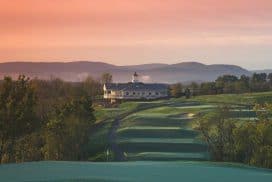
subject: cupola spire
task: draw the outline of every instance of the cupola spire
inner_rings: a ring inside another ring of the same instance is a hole
[[[138,81],[138,74],[135,72],[132,77],[132,81],[133,83],[137,83]]]

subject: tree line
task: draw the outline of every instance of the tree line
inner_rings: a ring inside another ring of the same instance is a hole
[[[272,168],[272,104],[255,104],[254,110],[257,114],[257,119],[254,121],[247,121],[245,122],[233,120],[231,112],[234,108],[227,105],[219,106],[215,112],[211,112],[207,114],[202,114],[197,120],[197,128],[201,133],[203,138],[209,146],[209,150],[211,154],[212,160],[217,161],[221,161],[236,162],[248,164],[260,167]]]
[[[232,75],[227,75],[219,76],[215,81],[211,82],[207,82],[199,83],[193,82],[190,84],[185,84],[177,83],[170,86],[170,93],[172,97],[191,96],[204,95],[227,94],[238,93],[261,92],[268,91],[272,89],[272,73],[268,74],[264,73],[255,73],[251,76],[249,76],[243,75],[239,77]]]
[[[111,82],[112,78],[110,74],[103,74],[100,80],[96,80],[91,77],[86,78],[85,82],[77,83],[71,83],[65,82],[57,78],[51,78],[51,80],[28,79],[26,76],[20,75],[18,79],[14,80],[10,77],[6,77],[0,83],[0,163],[19,162],[41,160],[86,160],[88,157],[88,143],[91,129],[95,122],[93,103],[97,96],[102,95],[102,85],[107,82]]]

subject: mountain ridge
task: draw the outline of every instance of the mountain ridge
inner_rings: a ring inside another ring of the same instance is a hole
[[[140,80],[144,82],[154,82],[173,83],[177,82],[202,81],[211,81],[217,78],[218,76],[226,74],[232,74],[238,76],[244,74],[250,76],[251,72],[239,66],[224,64],[211,64],[209,65],[198,62],[181,62],[174,64],[153,63],[149,64],[129,65],[120,66],[103,62],[95,61],[82,61],[60,62],[10,62],[0,63],[0,79],[5,75],[12,75],[14,78],[20,74],[24,74],[30,77],[37,77],[43,79],[48,79],[53,76],[68,81],[81,81],[89,75],[98,78],[102,73],[107,72],[112,74],[115,82],[126,82],[130,81],[132,73],[136,71],[141,75]]]

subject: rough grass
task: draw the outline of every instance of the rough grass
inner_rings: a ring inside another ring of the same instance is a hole
[[[111,126],[111,123],[108,122],[102,125],[98,128],[93,131],[92,131],[88,144],[88,150],[89,156],[90,156],[88,160],[93,161],[98,161],[102,160],[103,161],[105,154],[104,156],[105,151],[109,148],[108,133]]]

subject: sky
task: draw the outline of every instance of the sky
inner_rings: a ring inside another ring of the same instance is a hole
[[[189,61],[196,61],[208,64],[232,64],[239,65],[248,69],[272,69],[272,0],[140,0],[0,0],[0,62],[17,61],[76,61],[81,60],[100,61],[118,65],[128,65],[152,63],[175,63]]]

